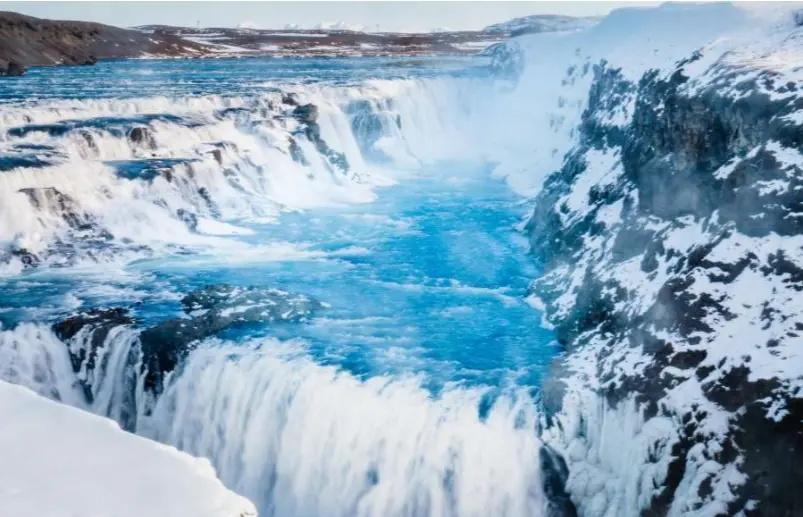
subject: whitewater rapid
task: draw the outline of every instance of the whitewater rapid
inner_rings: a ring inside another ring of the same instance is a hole
[[[209,458],[226,484],[255,501],[263,515],[294,517],[334,515],[457,517],[471,515],[612,517],[649,514],[722,516],[748,480],[733,449],[727,433],[738,415],[705,400],[696,417],[686,403],[701,400],[701,378],[688,374],[689,387],[649,408],[638,399],[657,380],[670,382],[677,371],[653,350],[640,353],[625,328],[605,333],[613,311],[589,302],[599,290],[618,312],[634,315],[667,278],[647,271],[639,248],[623,257],[608,230],[622,227],[622,213],[637,206],[621,136],[639,127],[637,104],[649,99],[658,118],[666,116],[663,85],[686,77],[729,82],[740,75],[718,76],[736,64],[760,74],[777,74],[794,53],[798,20],[790,17],[767,29],[741,9],[725,3],[617,10],[588,31],[527,35],[510,44],[512,78],[493,76],[484,64],[420,59],[250,60],[106,62],[93,67],[33,71],[0,95],[0,261],[1,285],[0,378],[30,387],[41,394],[113,418],[125,428]],[[569,328],[562,347],[555,344],[550,326],[600,327],[595,346],[577,350]],[[648,245],[689,253],[690,236],[679,226],[673,244],[655,236]],[[747,371],[750,358],[728,343],[718,352]],[[309,311],[275,311],[302,297]],[[742,286],[733,307],[754,304]],[[525,231],[546,256],[531,257]],[[591,273],[598,268],[614,284],[596,284]],[[615,405],[605,394],[614,386],[624,397]],[[534,213],[532,203],[547,178],[547,189]],[[633,383],[619,377],[622,370],[639,373]],[[561,287],[555,292],[538,291],[544,281]]]
[[[1,377],[66,403],[115,419],[126,429],[211,460],[225,485],[253,500],[264,516],[307,517],[326,515],[403,516],[542,515],[548,503],[542,484],[537,385],[558,348],[526,298],[530,279],[537,274],[520,231],[529,208],[492,174],[494,165],[476,120],[490,110],[492,96],[508,87],[481,73],[434,73],[425,66],[413,77],[359,77],[350,61],[313,66],[323,81],[260,79],[233,95],[202,82],[200,95],[187,92],[195,86],[164,84],[171,96],[66,96],[34,102],[13,98],[1,113],[0,232],[6,246],[0,355]],[[320,299],[325,308],[302,322],[234,327],[194,343],[158,393],[149,385],[142,331],[174,315],[192,322],[193,313],[180,315],[180,300],[191,291],[222,284],[287,290]],[[72,314],[91,314],[91,309],[119,308],[134,317],[111,324],[86,325],[66,339],[53,324]],[[124,62],[101,65],[135,83],[141,78]],[[215,64],[216,72],[234,84],[240,64]],[[184,63],[156,63],[156,77],[173,67],[191,74]],[[77,80],[61,78],[67,92]],[[307,62],[295,64],[306,75]]]

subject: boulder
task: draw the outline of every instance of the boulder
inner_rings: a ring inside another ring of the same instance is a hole
[[[189,293],[181,300],[188,317],[170,319],[143,331],[140,338],[145,376],[144,387],[158,394],[162,392],[164,375],[174,370],[183,358],[192,350],[199,340],[216,335],[224,330],[250,325],[278,322],[293,322],[303,320],[322,307],[321,303],[308,297],[280,290],[233,286],[228,284],[213,284]]]
[[[299,104],[297,97],[295,94],[289,93],[291,94],[284,94],[282,97],[282,103],[292,106],[298,106]]]
[[[303,105],[299,105],[293,110],[292,115],[297,119],[302,122],[308,123],[315,122],[318,117],[319,111],[317,106],[313,104],[307,104]]]
[[[149,148],[155,148],[156,146],[152,133],[148,127],[140,126],[132,128],[128,134],[128,138],[132,143]]]
[[[16,76],[20,76],[24,75],[27,70],[23,64],[11,61],[7,66],[5,73],[5,75],[11,77]]]

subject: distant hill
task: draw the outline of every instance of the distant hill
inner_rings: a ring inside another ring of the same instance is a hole
[[[69,21],[60,21],[36,18],[11,12],[0,12],[0,76],[10,63],[18,63],[25,66],[38,66],[64,64],[93,64],[97,59],[154,56],[181,56],[202,55],[208,50],[204,45],[168,35],[144,34],[140,32],[91,22]]]
[[[488,26],[484,28],[484,32],[499,33],[504,33],[514,36],[533,33],[571,31],[589,27],[598,23],[601,18],[595,17],[574,17],[559,15],[532,15],[513,19],[500,23]]]
[[[258,56],[262,55],[281,56],[422,55],[443,55],[474,54],[506,38],[505,33],[477,31],[457,31],[422,33],[364,32],[344,28],[341,23],[326,28],[308,29],[266,29],[211,27],[207,28],[181,27],[158,25],[139,26],[135,29],[147,34],[168,35],[205,45],[214,50],[216,56]]]
[[[442,31],[427,33],[364,32],[349,30],[342,23],[312,30],[268,30],[252,28],[198,28],[152,25],[126,29],[90,22],[41,19],[10,12],[0,12],[0,75],[17,73],[25,66],[71,65],[92,64],[99,59],[149,57],[207,57],[252,56],[383,55],[440,55],[477,53],[512,36],[529,33],[574,30],[590,26],[597,22],[597,18],[577,18],[555,15],[537,15],[520,18],[489,26],[481,31]]]

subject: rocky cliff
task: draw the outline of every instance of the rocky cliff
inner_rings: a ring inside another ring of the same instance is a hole
[[[577,144],[565,157],[562,168],[547,178],[528,227],[535,255],[542,257],[545,274],[532,285],[533,294],[541,299],[567,353],[556,367],[544,393],[550,412],[545,438],[568,462],[567,488],[581,515],[797,516],[803,512],[799,467],[803,462],[803,369],[800,365],[803,325],[803,165],[803,99],[799,93],[800,29],[788,28],[740,49],[732,43],[726,52],[714,44],[693,53],[669,71],[650,70],[634,81],[613,64],[604,61],[567,71],[567,83],[588,75],[592,81],[577,134]]]
[[[98,59],[152,56],[191,56],[204,54],[207,49],[204,45],[187,41],[167,34],[147,34],[92,22],[60,21],[35,18],[11,12],[0,12],[0,70],[16,69],[17,65],[32,66],[41,66],[63,64],[94,64]]]

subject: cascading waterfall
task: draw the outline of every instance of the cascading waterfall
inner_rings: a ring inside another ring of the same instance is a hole
[[[455,155],[455,149],[472,149],[472,138],[462,133],[460,121],[474,115],[471,104],[481,102],[494,86],[485,79],[436,79],[378,80],[359,86],[285,85],[283,92],[265,85],[264,92],[245,97],[151,98],[120,100],[54,100],[32,108],[26,104],[10,107],[1,114],[0,146],[7,155],[0,164],[5,169],[0,177],[0,241],[8,243],[13,256],[64,263],[64,254],[52,248],[59,244],[75,248],[88,241],[111,241],[117,254],[135,255],[146,250],[157,254],[231,244],[214,236],[249,232],[222,221],[263,221],[275,219],[282,210],[368,202],[376,199],[372,188],[393,182],[381,166],[409,167]],[[317,109],[315,121],[305,121],[293,115],[295,107],[312,104]],[[6,260],[6,269],[19,270],[19,260]],[[94,260],[103,253],[99,245],[89,253]],[[76,260],[87,254],[71,248]]]
[[[542,515],[545,505],[539,477],[539,442],[534,431],[538,414],[526,392],[499,398],[482,418],[479,411],[487,395],[483,389],[450,388],[433,399],[417,378],[399,379],[375,377],[363,382],[332,367],[317,366],[293,343],[259,343],[240,345],[211,343],[193,354],[177,379],[160,398],[151,415],[139,423],[138,432],[200,456],[213,457],[221,478],[233,488],[257,502],[266,515],[299,516],[477,516],[489,513],[507,516]]]
[[[115,268],[134,259],[205,253],[267,256],[265,243],[248,241],[260,225],[270,224],[289,211],[374,202],[377,190],[421,169],[456,158],[479,163],[489,159],[489,148],[473,120],[489,115],[489,99],[498,86],[486,77],[374,79],[355,85],[266,83],[253,95],[229,97],[211,93],[197,97],[58,100],[13,106],[1,113],[0,148],[36,167],[7,162],[0,183],[0,240],[6,244],[6,273],[51,266],[102,263]],[[260,337],[243,340],[204,339],[166,379],[160,393],[147,386],[141,324],[133,321],[89,324],[61,340],[48,324],[20,323],[0,332],[0,349],[5,379],[29,386],[46,395],[118,420],[123,427],[212,461],[225,484],[255,501],[263,514],[285,517],[342,516],[467,517],[492,513],[511,517],[545,515],[547,504],[541,480],[541,447],[536,431],[540,414],[528,387],[448,382],[433,392],[426,374],[378,372],[360,375],[336,364],[322,364],[309,342]],[[469,296],[488,296],[502,308],[516,302],[492,288],[474,288],[423,277],[423,288]],[[464,317],[468,306],[442,309],[442,318]],[[407,282],[378,282],[386,289],[415,287]]]
[[[127,429],[210,459],[227,485],[255,500],[262,514],[279,517],[362,516],[576,516],[793,514],[802,503],[793,486],[799,466],[800,375],[796,365],[800,307],[799,225],[790,222],[799,205],[799,96],[800,12],[766,23],[734,4],[669,5],[654,9],[619,9],[587,31],[525,35],[493,54],[506,56],[513,81],[469,73],[445,73],[448,64],[425,59],[211,60],[199,68],[188,62],[109,63],[57,72],[33,71],[6,93],[0,116],[0,272],[10,280],[0,286],[0,378],[117,420]],[[102,71],[120,80],[113,90],[99,90],[91,80]],[[527,248],[544,255],[531,264]]]

